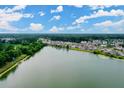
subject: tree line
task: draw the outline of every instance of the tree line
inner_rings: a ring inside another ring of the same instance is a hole
[[[16,41],[16,44],[12,43],[1,43],[0,46],[0,67],[4,66],[4,64],[5,66],[7,62],[12,62],[18,57],[21,55],[25,54],[26,55],[32,55],[38,51],[42,48],[43,48],[44,44],[40,41],[34,40],[36,41],[32,40],[34,41],[26,40],[25,39],[17,43]]]

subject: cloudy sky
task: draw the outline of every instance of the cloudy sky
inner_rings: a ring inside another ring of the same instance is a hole
[[[80,5],[74,6],[67,6],[55,5],[49,6],[45,5],[27,6],[2,6],[1,4],[0,9],[0,33],[124,33],[124,6],[84,6]]]

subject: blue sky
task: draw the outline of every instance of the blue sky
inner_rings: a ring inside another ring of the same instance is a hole
[[[104,5],[98,6],[90,6],[74,5],[70,6],[66,5],[51,5],[53,6],[47,5],[40,5],[20,6],[12,6],[1,5],[0,8],[0,33],[92,33],[124,33],[124,25],[123,27],[124,21],[124,6],[114,6],[108,5],[102,6]]]

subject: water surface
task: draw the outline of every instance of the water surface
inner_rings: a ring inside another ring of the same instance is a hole
[[[124,87],[124,61],[122,60],[114,59],[86,52],[82,52],[71,50],[67,51],[66,49],[58,49],[48,46],[42,49],[32,57],[26,61],[22,63],[13,71],[9,74],[5,78],[0,80],[0,87],[20,87],[24,88],[27,87],[50,88],[64,88],[69,87],[67,88],[73,87],[82,88],[86,87],[90,88],[93,87]]]

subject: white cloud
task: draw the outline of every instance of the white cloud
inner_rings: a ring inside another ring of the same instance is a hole
[[[48,31],[53,32],[63,31],[65,28],[63,27],[58,27],[54,26]]]
[[[53,16],[50,20],[50,21],[55,20],[60,20],[61,18],[61,16],[59,15],[55,16]]]
[[[59,32],[60,31],[62,31],[66,28],[62,27],[58,27]]]
[[[0,29],[6,30],[9,31],[17,31],[17,28],[13,26],[11,26],[8,22],[4,21],[0,21]]]
[[[5,21],[9,22],[14,21],[18,21],[24,16],[22,14],[18,13],[13,13],[9,14],[3,13],[5,14],[0,14],[0,21]]]
[[[48,31],[53,32],[66,31],[77,31],[75,30],[79,31],[84,28],[81,27],[83,26],[77,25],[74,26],[70,25],[65,25],[67,26],[64,25],[62,26],[60,26],[56,27],[58,26],[54,26]]]
[[[118,22],[113,22],[109,20],[99,23],[94,24],[94,26],[99,26],[103,27],[101,26],[108,27],[113,26],[114,27],[123,26],[124,22],[124,20],[116,21]]]
[[[82,8],[84,6],[82,5],[72,5],[77,8]]]
[[[113,22],[109,20],[102,22],[94,24],[94,27],[97,27],[99,30],[99,28],[105,31],[105,30],[103,29],[108,29],[106,31],[112,31],[110,32],[115,31],[113,32],[117,31],[115,32],[120,31],[124,31],[124,25],[123,27],[124,22],[124,18],[123,20],[118,20],[120,21]],[[114,30],[111,30],[112,29]]]
[[[56,26],[53,26],[50,30],[50,32],[58,32],[58,30]]]
[[[0,14],[0,21],[8,21],[6,22],[18,21],[23,18],[32,18],[34,16],[31,14],[24,14],[17,12],[12,12],[14,13],[10,13],[8,14],[4,13]]]
[[[63,10],[63,6],[58,6],[55,10],[51,10],[51,13],[56,13],[64,11]]]
[[[3,9],[0,9],[0,13],[11,13],[23,10],[28,6],[25,5],[17,5],[19,6],[15,6],[12,8],[7,8],[7,7]]]
[[[113,23],[114,26],[123,26],[124,22],[124,19]]]
[[[104,9],[104,6],[92,5],[89,6],[91,10],[103,9]]]
[[[89,5],[89,6],[91,9],[92,10],[102,9],[112,7],[112,5]]]
[[[106,21],[99,23],[94,24],[94,26],[102,26],[107,27],[112,25],[113,23],[113,22],[109,20],[107,21]]]
[[[84,29],[79,30],[84,32],[86,30]]]
[[[33,18],[35,16],[33,14],[25,13],[24,15],[23,13],[23,18]]]
[[[8,13],[18,11],[26,8],[26,5],[16,5],[18,6],[14,6],[13,8],[7,8],[6,11]]]
[[[44,27],[42,24],[36,23],[31,23],[29,28],[34,31],[42,31]]]
[[[82,27],[79,25],[75,25],[77,26],[69,26],[65,28],[68,30],[80,29]]]
[[[11,23],[15,21],[16,22],[22,19],[23,18],[31,18],[34,16],[32,14],[28,13],[22,13],[21,10],[26,8],[26,6],[15,6],[12,8],[8,8],[0,9],[0,29],[12,31],[13,30],[14,31],[19,30],[17,28],[11,25]]]
[[[117,10],[112,9],[111,11],[97,10],[99,11],[95,12],[92,14],[88,16],[82,16],[74,21],[72,24],[78,24],[82,23],[87,20],[90,19],[97,18],[97,17],[110,16],[124,16],[124,11],[119,9]]]
[[[63,6],[58,6],[57,8],[57,12],[62,12],[63,10]]]
[[[84,17],[81,16],[81,17],[77,19],[72,23],[73,25],[83,23],[85,21]]]
[[[39,12],[40,16],[44,16],[46,14],[42,11]]]

